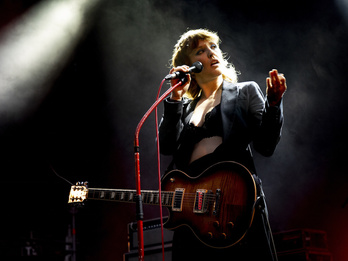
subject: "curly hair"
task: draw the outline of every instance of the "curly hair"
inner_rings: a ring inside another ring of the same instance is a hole
[[[189,55],[198,45],[200,40],[206,40],[214,42],[219,48],[221,41],[217,33],[206,29],[193,29],[195,30],[190,30],[181,35],[181,36],[177,43],[175,44],[171,61],[172,61],[172,66],[175,67],[182,65],[189,65],[190,63]],[[224,67],[222,75],[224,79],[230,82],[234,83],[238,81],[237,73],[233,65],[226,60],[226,54],[223,53],[223,63]],[[195,80],[196,79],[192,79],[190,85],[186,94],[185,95],[189,98],[196,98],[200,93],[201,89]]]

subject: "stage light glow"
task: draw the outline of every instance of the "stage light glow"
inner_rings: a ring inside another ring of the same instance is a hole
[[[339,11],[343,17],[346,23],[348,24],[348,0],[336,0],[335,3],[336,1],[336,6],[337,6]]]
[[[103,0],[54,0],[52,1],[43,1],[30,9],[27,13],[11,24],[3,31],[0,37],[0,116],[2,124],[6,121],[20,120],[34,110],[38,106],[49,90],[52,83],[67,62],[74,49],[85,33],[93,17],[94,12]]]

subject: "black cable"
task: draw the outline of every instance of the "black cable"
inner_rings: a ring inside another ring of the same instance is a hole
[[[54,174],[58,177],[70,184],[72,187],[74,184],[65,178],[59,175],[52,166],[50,163],[50,167]]]

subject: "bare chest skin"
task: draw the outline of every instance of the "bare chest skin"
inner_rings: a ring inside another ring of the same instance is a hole
[[[213,94],[205,99],[200,99],[197,104],[191,119],[191,123],[200,128],[203,124],[205,119],[205,115],[210,111],[217,105],[221,102],[221,87]],[[208,154],[213,152],[222,142],[222,137],[216,136],[212,136],[214,137],[205,138],[196,144],[193,149],[190,160],[190,163]]]
[[[219,104],[221,100],[221,89],[220,87],[217,91],[207,98],[204,99],[202,98],[198,101],[192,116],[190,123],[200,128],[203,124],[205,119],[205,115],[212,110],[215,106]]]

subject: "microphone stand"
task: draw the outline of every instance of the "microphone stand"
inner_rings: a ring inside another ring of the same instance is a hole
[[[148,117],[158,105],[161,102],[176,88],[182,85],[186,80],[186,74],[177,84],[171,87],[158,99],[156,101],[144,115],[138,124],[136,129],[134,142],[135,164],[135,169],[136,191],[135,201],[136,205],[136,212],[138,240],[138,253],[139,261],[144,261],[144,250],[143,227],[143,220],[144,216],[142,204],[141,186],[140,169],[140,161],[139,138],[139,133],[142,126]]]

